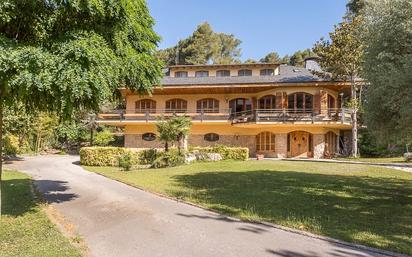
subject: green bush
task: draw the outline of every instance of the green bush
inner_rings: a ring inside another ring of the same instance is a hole
[[[119,167],[123,168],[123,170],[127,171],[131,170],[131,169],[133,165],[133,158],[135,158],[135,156],[133,156],[133,153],[129,151],[130,152],[125,152],[120,156],[119,157]]]
[[[222,145],[217,145],[213,147],[194,147],[193,150],[197,150],[198,151],[202,154],[207,153],[217,153],[221,155],[224,160],[232,159],[233,160],[248,160],[249,156],[249,150],[248,148],[238,147],[229,147]]]
[[[110,143],[115,141],[115,138],[113,134],[110,130],[104,129],[106,130],[104,130],[100,132],[96,133],[94,140],[94,144],[98,145],[99,146],[108,146]]]
[[[180,155],[177,149],[171,149],[167,152],[160,152],[157,154],[157,158],[153,161],[152,166],[152,168],[157,168],[172,167],[184,164],[185,162],[185,158],[184,154],[180,153]]]
[[[14,156],[19,153],[20,153],[19,140],[17,136],[11,135],[6,135],[3,140],[4,148],[4,152],[6,155],[10,155]]]
[[[126,148],[116,147],[83,147],[80,151],[80,161],[81,165],[92,166],[119,166],[119,157],[123,156],[125,153],[129,153],[132,157],[132,164],[138,164],[138,153]]]
[[[148,164],[152,164],[158,157],[160,152],[156,149],[147,149],[139,151],[139,164],[147,165]]]

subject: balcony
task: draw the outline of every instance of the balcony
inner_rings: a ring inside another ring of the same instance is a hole
[[[240,112],[233,112],[229,109],[221,110],[218,113],[211,110],[169,110],[162,109],[136,110],[117,110],[110,112],[102,113],[98,115],[98,122],[102,123],[125,122],[155,122],[160,116],[169,117],[173,115],[184,115],[190,117],[195,122],[229,122],[232,124],[242,124],[253,123],[257,124],[272,123],[286,123],[290,124],[299,123],[309,123],[313,124],[318,123],[339,123],[349,125],[351,124],[351,110],[346,108],[340,109],[332,109],[313,110],[293,109],[258,109]]]

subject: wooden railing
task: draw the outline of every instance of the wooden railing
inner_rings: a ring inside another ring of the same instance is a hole
[[[350,109],[332,108],[334,109],[323,109],[319,110],[305,109],[258,109],[240,112],[233,112],[229,109],[221,110],[218,111],[209,109],[208,110],[166,109],[134,110],[117,110],[100,114],[98,116],[101,121],[109,120],[132,121],[143,121],[147,122],[152,121],[156,121],[160,116],[169,117],[173,115],[182,115],[190,117],[194,121],[230,121],[234,124],[241,123],[260,123],[279,122],[284,123],[307,122],[314,123],[337,122],[346,124],[351,123],[351,113]]]

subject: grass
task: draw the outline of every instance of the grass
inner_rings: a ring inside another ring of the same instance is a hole
[[[379,163],[400,164],[411,165],[412,167],[412,162],[406,162],[404,158],[402,157],[380,157],[382,158],[377,157],[373,158],[366,157],[363,157],[359,158],[336,158],[337,160],[354,161],[362,162]]]
[[[2,184],[2,198],[3,210],[0,222],[0,257],[25,256],[40,256],[44,257],[65,256],[81,256],[80,250],[71,244],[70,240],[62,235],[53,223],[48,219],[47,215],[43,209],[44,205],[34,196],[31,181],[27,175],[13,171],[4,171],[4,180]]]
[[[147,190],[164,194],[204,206],[225,214],[247,220],[266,221],[344,240],[408,254],[412,254],[412,173],[378,167],[348,164],[314,163],[278,161],[224,161],[212,163],[200,163],[164,169],[148,169],[125,172],[113,167],[86,167],[86,169]]]

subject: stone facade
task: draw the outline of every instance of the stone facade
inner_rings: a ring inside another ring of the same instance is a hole
[[[324,157],[325,147],[325,134],[314,134],[313,137],[313,158],[318,159],[322,158]]]
[[[275,137],[275,151],[278,158],[286,158],[287,156],[287,134],[276,134]]]

